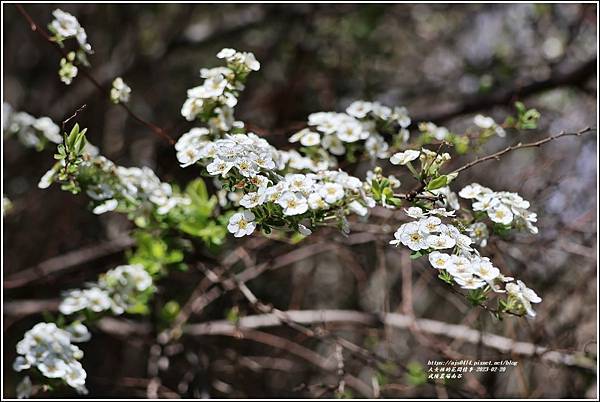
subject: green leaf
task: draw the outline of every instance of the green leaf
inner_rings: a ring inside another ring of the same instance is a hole
[[[433,190],[438,189],[447,185],[448,181],[448,177],[446,175],[442,175],[435,178],[428,183],[426,187],[426,190]]]
[[[410,256],[410,259],[415,260],[428,253],[425,253],[421,250],[417,251],[413,251]]]
[[[423,365],[418,362],[412,361],[407,364],[406,379],[407,383],[414,386],[419,386],[427,383],[427,374]]]

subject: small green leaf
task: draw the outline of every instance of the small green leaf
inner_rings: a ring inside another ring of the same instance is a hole
[[[435,178],[428,183],[426,187],[426,190],[433,190],[438,189],[447,185],[448,181],[448,177],[446,175],[442,175]]]

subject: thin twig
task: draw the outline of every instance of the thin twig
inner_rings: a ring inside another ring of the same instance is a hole
[[[541,140],[524,144],[520,142],[495,153],[476,159],[453,171],[452,173],[458,173],[472,167],[473,166],[486,161],[494,159],[498,160],[503,155],[514,150],[534,147],[538,147],[544,144],[562,137],[571,136],[580,136],[584,134],[596,131],[596,128],[587,127],[576,132],[562,132],[556,135],[545,138]]]

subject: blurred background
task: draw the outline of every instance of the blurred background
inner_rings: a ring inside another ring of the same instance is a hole
[[[51,11],[58,7],[77,16],[96,53],[90,57],[92,75],[107,89],[117,75],[132,87],[131,108],[177,137],[192,127],[179,114],[188,89],[201,83],[199,68],[219,65],[215,55],[223,46],[254,52],[263,67],[251,75],[235,115],[277,147],[288,148],[287,140],[313,111],[343,111],[352,100],[363,99],[407,107],[414,122],[430,120],[459,133],[470,125],[475,114],[482,113],[503,121],[517,99],[542,113],[540,129],[491,140],[479,153],[483,155],[519,141],[527,142],[566,130],[597,126],[597,5],[565,4],[428,5],[424,4],[348,5],[300,4],[274,5],[241,4],[63,5],[27,4],[25,8],[43,27],[52,20]],[[597,329],[597,134],[579,137],[567,137],[538,148],[517,151],[460,174],[454,189],[474,181],[494,189],[519,192],[539,215],[538,236],[516,235],[510,241],[496,240],[484,250],[501,270],[522,279],[543,297],[536,320],[509,318],[500,322],[449,292],[424,261],[411,261],[404,250],[386,246],[405,215],[376,210],[367,222],[355,221],[349,238],[325,229],[297,245],[253,238],[242,241],[231,238],[222,252],[225,256],[241,244],[250,263],[266,262],[302,248],[306,255],[247,284],[260,299],[280,309],[347,309],[371,312],[390,311],[457,324],[570,353],[579,353],[596,360]],[[84,196],[72,196],[55,186],[45,191],[37,188],[38,179],[53,165],[52,150],[37,152],[12,139],[3,140],[3,192],[14,204],[4,221],[4,396],[11,396],[18,377],[11,369],[15,344],[31,326],[45,317],[43,311],[55,309],[61,291],[83,284],[125,260],[130,222],[117,214],[93,215]],[[538,358],[514,356],[484,347],[413,331],[349,326],[330,329],[386,360],[372,363],[344,354],[345,370],[371,387],[376,377],[381,397],[510,397],[543,398],[597,397],[596,370],[547,363]],[[104,98],[81,75],[68,87],[58,80],[58,53],[33,32],[13,4],[3,4],[3,100],[18,110],[60,122],[85,103],[87,107],[76,120],[89,130],[89,139],[107,157],[124,166],[151,166],[163,180],[186,184],[197,172],[179,169],[172,147]],[[234,336],[184,337],[158,367],[159,397],[333,397],[337,382],[336,371],[326,372],[284,351]],[[121,335],[95,328],[92,341],[83,345],[90,397],[147,397],[156,344],[148,334]],[[502,374],[482,373],[442,385],[418,381],[429,359],[451,358],[515,359],[520,365]],[[255,313],[241,295],[230,291],[189,321],[200,322],[221,319],[234,310],[241,316]],[[157,303],[176,292],[184,303],[204,275],[194,270],[174,275],[160,285]],[[286,326],[264,330],[333,359],[336,348],[329,343],[305,338]],[[49,266],[60,271],[28,281],[13,280],[19,272]],[[309,251],[325,240],[336,247],[316,254]],[[472,154],[452,160],[456,167],[477,156]],[[399,176],[405,189],[412,187],[408,177]],[[47,395],[72,396],[67,389]],[[354,173],[362,175],[368,166],[357,166]],[[133,318],[141,324],[153,317]]]

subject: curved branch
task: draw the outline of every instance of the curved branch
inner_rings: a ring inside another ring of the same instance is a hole
[[[548,137],[538,141],[523,144],[522,142],[515,145],[507,147],[500,151],[474,160],[455,170],[451,173],[458,173],[480,163],[494,159],[498,160],[503,155],[514,150],[534,147],[538,147],[544,144],[562,137],[571,136],[580,136],[584,134],[596,131],[596,128],[587,127],[576,132],[562,132],[556,135]]]

